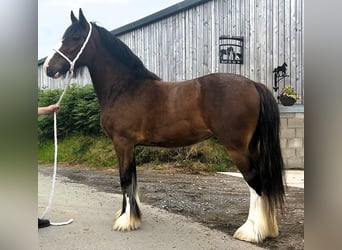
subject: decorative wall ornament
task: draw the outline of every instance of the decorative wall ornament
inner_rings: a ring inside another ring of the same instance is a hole
[[[274,83],[273,90],[277,92],[279,88],[279,82],[283,79],[290,76],[287,73],[287,65],[285,61],[282,65],[275,68],[274,68],[273,72],[274,76]]]
[[[229,36],[223,35],[219,37],[219,55],[220,63],[225,64],[243,64],[244,48],[244,38],[241,36]]]

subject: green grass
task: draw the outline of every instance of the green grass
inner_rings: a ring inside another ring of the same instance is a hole
[[[159,166],[165,164],[171,165],[175,167],[184,169],[190,172],[197,172],[201,171],[210,172],[225,171],[234,168],[232,162],[223,146],[214,139],[210,139],[195,145],[187,147],[175,148],[168,149],[164,148],[138,146],[136,149],[136,164],[141,165],[147,164],[150,166]],[[78,165],[97,168],[106,167],[110,167],[114,168],[118,167],[118,161],[111,141],[106,136],[72,136],[58,141],[58,164]],[[51,164],[54,160],[54,145],[53,141],[49,140],[39,144],[38,157],[39,164]]]
[[[71,165],[82,165],[90,167],[114,167],[118,164],[116,155],[115,155],[113,146],[110,140],[103,136],[72,136],[72,137],[61,140],[58,141],[58,162]],[[39,145],[38,156],[38,162],[41,164],[46,164],[53,163],[54,157],[54,141],[46,141]]]

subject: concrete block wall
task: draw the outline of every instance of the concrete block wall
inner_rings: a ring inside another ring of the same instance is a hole
[[[281,112],[281,146],[286,169],[304,169],[304,112]]]

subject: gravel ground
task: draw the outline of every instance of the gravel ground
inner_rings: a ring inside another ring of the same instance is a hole
[[[191,220],[211,229],[220,231],[230,237],[244,222],[248,216],[249,202],[249,190],[243,179],[237,177],[219,174],[198,173],[194,174],[184,173],[177,168],[167,167],[163,170],[157,170],[146,167],[138,167],[137,172],[140,198],[142,202],[156,208],[176,214],[184,216]],[[286,194],[285,207],[284,214],[278,216],[278,222],[280,234],[276,239],[267,239],[263,243],[254,245],[256,247],[260,247],[268,249],[304,249],[304,188],[288,187]],[[63,179],[64,182],[69,182],[83,184],[96,189],[97,191],[112,194],[120,194],[121,192],[118,171],[113,169],[97,170],[89,169],[78,167],[58,167],[58,176],[68,177]],[[52,167],[40,166],[39,173],[46,175],[51,175],[52,171]],[[112,215],[108,217],[108,221],[112,222]],[[146,218],[142,223],[148,223]],[[115,206],[119,207],[121,202]],[[117,211],[113,209],[113,214]]]

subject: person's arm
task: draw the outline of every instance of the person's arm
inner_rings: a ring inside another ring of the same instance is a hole
[[[50,105],[45,107],[38,107],[38,115],[52,114],[53,113],[56,111],[59,111],[59,106],[56,104],[52,104],[54,105]]]

